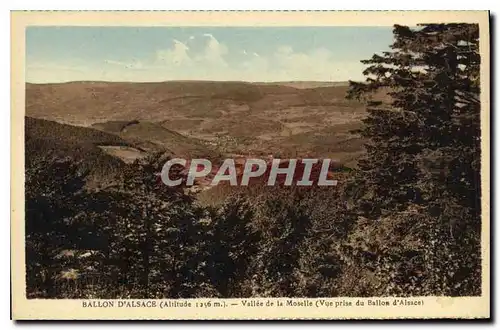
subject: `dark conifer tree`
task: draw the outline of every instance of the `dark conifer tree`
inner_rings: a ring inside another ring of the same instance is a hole
[[[423,258],[429,271],[426,283],[429,292],[455,295],[477,293],[480,286],[476,280],[480,271],[480,168],[479,35],[478,26],[474,24],[424,24],[414,28],[395,25],[392,50],[362,62],[369,66],[364,72],[367,78],[365,83],[351,83],[348,97],[366,99],[368,115],[360,132],[368,141],[366,156],[361,160],[353,186],[357,202],[352,204],[354,211],[368,219],[392,218],[405,217],[409,207],[414,211],[416,206],[426,217],[426,240],[428,247]],[[392,255],[388,260],[401,260],[401,256]]]

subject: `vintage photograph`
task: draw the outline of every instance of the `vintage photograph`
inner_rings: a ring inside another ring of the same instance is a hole
[[[33,24],[24,28],[24,72],[18,72],[23,89],[22,114],[24,161],[17,169],[24,175],[22,212],[24,257],[25,299],[37,301],[69,299],[82,301],[79,306],[94,308],[114,307],[115,302],[127,299],[141,307],[164,300],[237,298],[236,305],[252,298],[382,298],[372,303],[384,305],[383,297],[399,298],[401,305],[421,305],[417,297],[478,297],[489,295],[483,282],[484,234],[484,185],[489,186],[489,176],[484,180],[484,145],[489,146],[488,105],[483,105],[485,61],[482,36],[488,44],[488,26],[468,21],[414,19],[408,24],[398,19],[389,24],[331,25],[262,26],[212,25],[165,26],[137,24],[110,25]]]

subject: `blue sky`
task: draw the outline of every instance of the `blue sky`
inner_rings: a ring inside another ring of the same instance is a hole
[[[362,79],[363,66],[359,60],[370,58],[373,53],[388,50],[392,40],[392,27],[75,27],[65,26],[61,27],[29,27],[26,31],[26,81],[35,83],[86,80],[115,81],[215,80],[272,81],[340,81]]]

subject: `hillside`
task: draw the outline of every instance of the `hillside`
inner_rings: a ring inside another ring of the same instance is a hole
[[[89,173],[88,178],[89,186],[105,185],[114,181],[114,176],[124,167],[124,162],[117,154],[113,155],[107,152],[107,148],[123,149],[131,151],[135,154],[135,158],[147,155],[140,148],[118,136],[89,128],[73,126],[35,118],[25,117],[25,161],[27,170],[37,166],[42,162],[47,161],[51,162],[56,160],[69,159],[79,166],[80,171]]]
[[[179,133],[170,130],[157,123],[134,121],[110,121],[91,125],[93,128],[117,135],[129,141],[132,141],[143,149],[149,151],[162,151],[167,152],[178,157],[193,158],[200,158],[217,159],[221,156],[203,141],[195,138],[186,137]]]

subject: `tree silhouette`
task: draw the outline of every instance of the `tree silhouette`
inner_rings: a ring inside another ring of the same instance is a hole
[[[480,270],[480,193],[479,166],[480,162],[479,77],[479,33],[477,24],[425,24],[413,29],[398,25],[394,27],[394,40],[391,51],[362,62],[370,66],[363,72],[367,77],[364,83],[351,82],[348,96],[367,101],[368,116],[360,133],[369,141],[366,146],[366,156],[360,161],[352,189],[357,202],[352,205],[352,210],[365,218],[379,220],[379,226],[390,226],[418,208],[422,216],[418,221],[426,223],[425,234],[421,239],[429,244],[415,255],[410,251],[407,256],[393,254],[387,257],[390,263],[420,256],[428,271],[427,293],[436,293],[457,295],[477,293]],[[385,274],[395,276],[401,271],[387,266]],[[366,253],[377,249],[360,246],[355,247]],[[407,293],[417,290],[414,285]],[[413,225],[407,224],[409,232]]]

